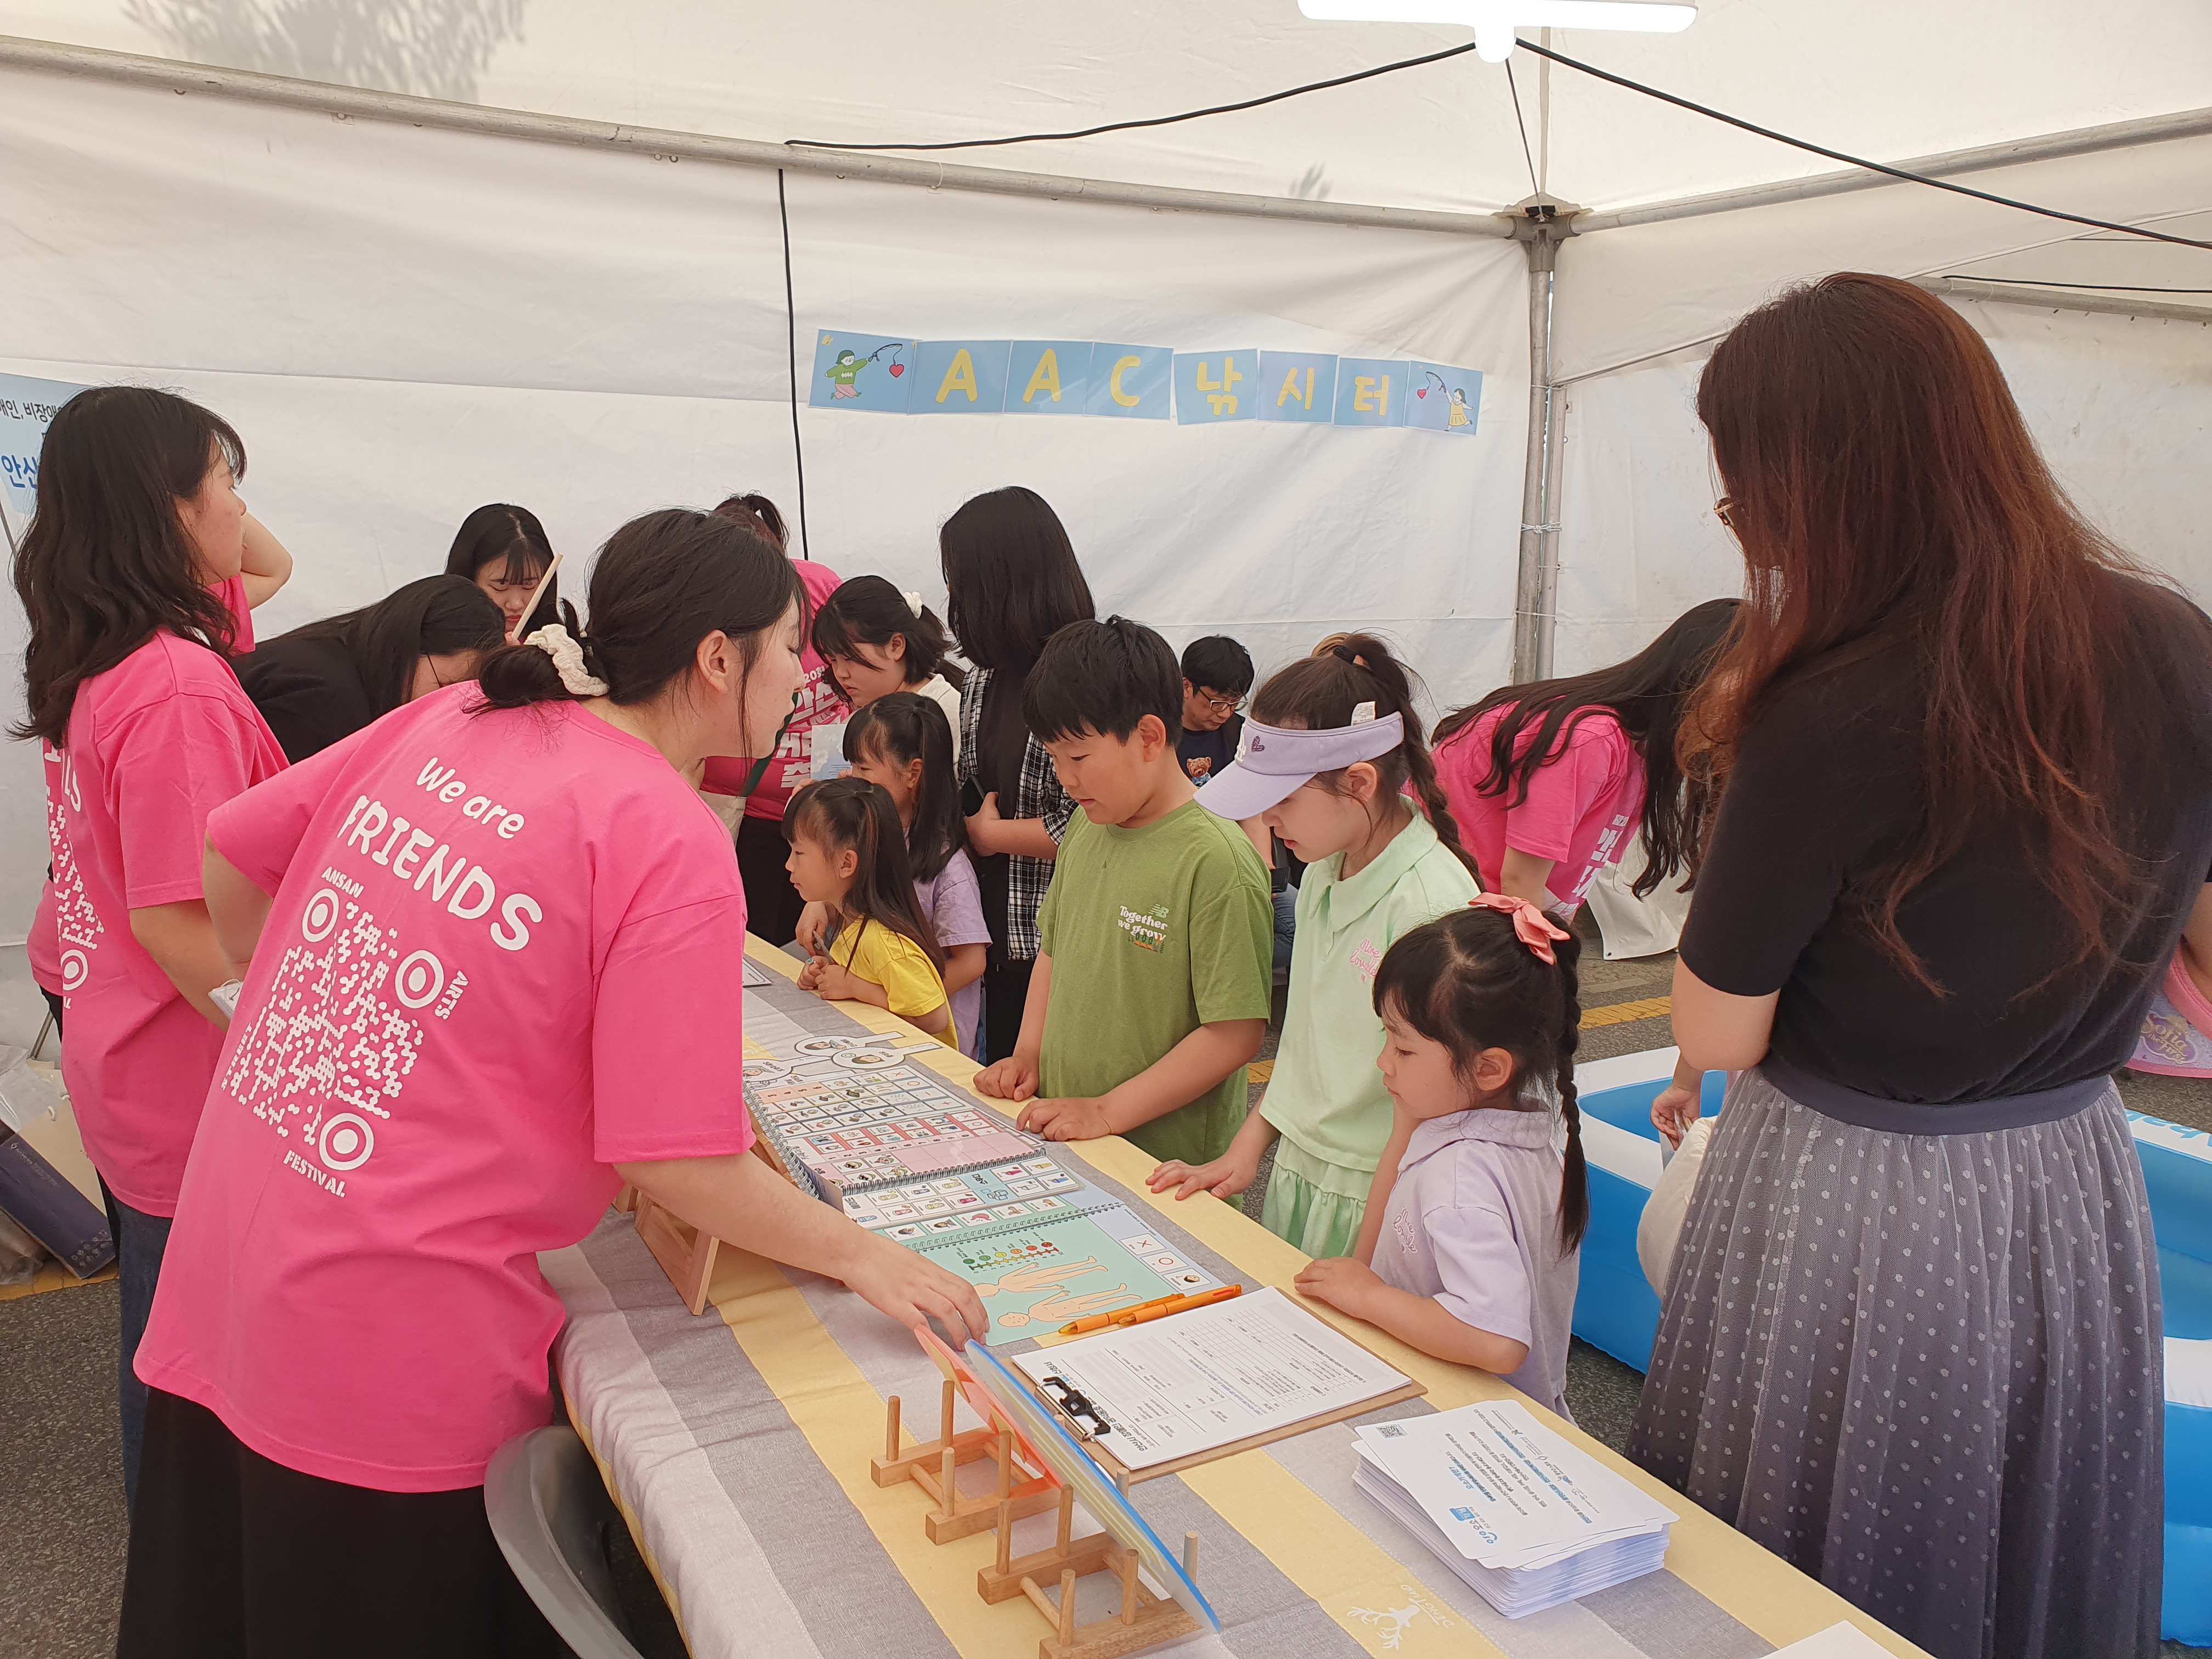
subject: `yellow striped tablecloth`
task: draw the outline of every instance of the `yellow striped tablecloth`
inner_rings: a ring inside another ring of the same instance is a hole
[[[724,1249],[707,1314],[692,1319],[625,1215],[611,1215],[589,1240],[541,1260],[570,1313],[556,1358],[572,1419],[590,1445],[697,1659],[1032,1659],[1048,1627],[1025,1600],[988,1607],[975,1593],[975,1572],[995,1552],[988,1534],[936,1547],[922,1533],[927,1499],[914,1486],[876,1487],[868,1464],[882,1449],[886,1395],[900,1394],[923,1433],[933,1419],[939,1375],[911,1337],[836,1283]],[[1502,1618],[1354,1486],[1351,1425],[1331,1426],[1133,1488],[1134,1502],[1164,1538],[1200,1534],[1199,1582],[1225,1626],[1220,1635],[1187,1638],[1177,1653],[1326,1659],[1752,1659],[1846,1619],[1899,1656],[1920,1652],[1568,1424],[1563,1432],[1668,1502],[1679,1516],[1663,1571],[1519,1621]],[[1155,1215],[1170,1243],[1224,1279],[1291,1290],[1304,1256],[1219,1200],[1157,1199],[1143,1188],[1152,1160],[1115,1138],[1082,1145],[1073,1159],[1097,1186]],[[1370,1348],[1426,1385],[1427,1398],[1376,1412],[1375,1420],[1513,1395],[1498,1378],[1423,1356],[1370,1328],[1352,1327]],[[977,1068],[941,1047],[921,1062],[958,1085]],[[919,1036],[882,1011],[837,1006],[869,1030]],[[1116,1590],[1102,1578],[1085,1587],[1084,1617],[1103,1615]],[[1049,1542],[1050,1516],[1020,1523],[1018,1552]],[[788,978],[789,958],[755,945],[757,957]],[[747,994],[781,1002],[799,994],[778,987]]]

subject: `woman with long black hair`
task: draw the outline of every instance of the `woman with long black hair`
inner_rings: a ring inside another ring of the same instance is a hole
[[[948,592],[947,620],[972,668],[961,691],[961,739],[956,764],[992,945],[984,979],[984,1056],[993,1063],[1011,1054],[1019,1033],[1039,943],[1036,921],[1073,803],[1059,784],[1049,756],[1025,724],[1021,703],[1028,674],[1054,633],[1072,622],[1095,618],[1093,601],[1065,528],[1049,505],[1034,491],[1015,485],[973,497],[940,528],[941,568]]]
[[[246,788],[283,770],[286,759],[228,663],[238,621],[223,592],[240,573],[249,519],[235,486],[246,461],[237,432],[204,408],[163,391],[111,386],[80,392],[55,415],[43,442],[35,512],[15,556],[13,578],[30,623],[24,666],[27,717],[12,735],[39,739],[45,759],[58,971],[68,1026],[61,1066],[87,1150],[102,1183],[122,1280],[118,1399],[126,1499],[135,1504],[146,1395],[131,1367],[156,1287],[191,1146],[228,1022],[208,994],[231,977],[203,896],[201,856],[209,816]]]
[[[462,522],[450,550],[445,574],[464,577],[477,586],[503,611],[508,639],[520,641],[540,627],[564,621],[573,632],[577,619],[573,605],[563,608],[559,602],[557,575],[547,582],[526,617],[524,612],[553,561],[553,549],[538,518],[527,508],[508,503],[489,503],[471,511]]]
[[[2086,523],[2052,478],[1984,342],[1944,302],[1898,278],[1844,273],[1789,292],[1741,319],[1704,368],[1697,401],[1749,583],[1741,627],[1691,714],[1720,794],[1681,942],[1672,1002],[1681,1065],[1653,1117],[1671,1139],[1694,1117],[1704,1071],[1734,1071],[1673,1261],[1630,1449],[1642,1465],[1940,1659],[2148,1659],[2159,1651],[2164,1420],[2160,1276],[2142,1171],[2112,1073],[2127,1062],[2160,972],[2212,892],[2212,622]]]
[[[1574,677],[1502,688],[1439,721],[1432,741],[1438,776],[1466,844],[1476,857],[1486,889],[1513,894],[1560,915],[1571,915],[1603,867],[1620,860],[1639,824],[1649,863],[1632,890],[1640,899],[1686,868],[1692,805],[1675,754],[1680,716],[1735,619],[1739,600],[1709,600],[1686,612],[1641,652],[1623,662]]]
[[[550,626],[492,654],[475,683],[423,696],[216,811],[207,826],[207,903],[227,956],[246,965],[228,1062],[208,1093],[163,1284],[137,1363],[149,1387],[145,1478],[131,1540],[117,1651],[126,1659],[188,1655],[500,1656],[565,1652],[516,1583],[490,1533],[482,1486],[491,1454],[553,1414],[547,1361],[563,1314],[538,1256],[583,1238],[625,1182],[714,1236],[834,1278],[909,1328],[939,1317],[957,1344],[988,1324],[971,1285],[800,1193],[759,1159],[732,1055],[742,1042],[744,898],[729,839],[684,778],[706,756],[763,751],[800,681],[799,576],[765,536],[705,513],[660,510],[617,530],[592,569],[589,634]]]
[[[310,623],[262,643],[235,664],[240,681],[293,763],[301,761],[412,699],[458,681],[473,678],[483,659],[504,641],[506,618],[497,605],[475,584],[454,575],[436,575],[410,582],[370,606]]]

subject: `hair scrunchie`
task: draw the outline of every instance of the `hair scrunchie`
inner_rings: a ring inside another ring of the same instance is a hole
[[[1557,957],[1551,941],[1567,939],[1571,935],[1554,924],[1535,903],[1516,896],[1492,891],[1481,893],[1468,901],[1468,907],[1495,909],[1508,915],[1520,942],[1536,957],[1548,965],[1557,966]]]
[[[544,625],[528,635],[523,643],[544,651],[553,660],[563,687],[574,696],[583,697],[604,696],[609,693],[608,683],[591,674],[586,665],[580,642],[570,636],[563,625],[556,623]]]
[[[922,616],[924,608],[921,594],[915,591],[902,591],[901,595],[912,616],[917,619]]]

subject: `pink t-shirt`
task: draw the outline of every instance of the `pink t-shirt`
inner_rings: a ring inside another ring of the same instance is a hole
[[[59,997],[64,992],[57,917],[58,895],[51,878],[44,884],[27,939],[27,954],[32,977],[41,990]]]
[[[51,878],[44,886],[27,936],[27,952],[33,979],[41,989],[58,995],[64,994],[57,927],[57,896]],[[234,652],[240,654],[251,651],[255,642],[242,574],[230,579],[216,589],[234,616]]]
[[[746,804],[746,815],[781,820],[791,794],[811,779],[811,730],[817,725],[845,717],[849,712],[824,672],[824,664],[809,641],[803,647],[800,663],[805,674],[793,713],[774,757]],[[813,561],[792,561],[807,592],[810,608],[817,610],[842,583],[842,579],[827,567]],[[734,781],[729,781],[728,763],[710,763],[708,788],[726,781],[727,790],[740,787],[750,765],[737,769]]]
[[[753,1139],[734,1057],[742,1021],[744,898],[732,841],[710,810],[656,750],[571,702],[472,715],[476,687],[435,691],[330,747],[215,815],[209,835],[223,856],[275,897],[206,1109],[137,1371],[148,1383],[204,1403],[256,1452],[308,1474],[389,1492],[448,1490],[480,1484],[487,1459],[506,1439],[549,1419],[547,1352],[564,1315],[535,1257],[582,1239],[618,1190],[615,1163],[738,1153]]]
[[[131,933],[130,910],[200,898],[204,830],[211,811],[285,767],[285,757],[223,658],[206,647],[164,631],[76,690],[64,750],[44,746],[52,878],[50,963],[67,1013],[61,1066],[88,1156],[118,1199],[152,1215],[173,1216],[193,1134],[223,1036],[187,1001]]]
[[[214,589],[224,600],[234,618],[233,649],[234,654],[243,654],[252,650],[255,645],[251,605],[246,597],[243,574],[232,577]]]
[[[1490,773],[1492,737],[1507,709],[1501,708],[1485,714],[1439,744],[1434,754],[1440,782],[1464,843],[1474,854],[1486,889],[1500,888],[1503,858],[1508,847],[1554,862],[1546,888],[1565,909],[1577,907],[1601,868],[1620,858],[1625,839],[1636,832],[1644,793],[1644,768],[1626,732],[1609,710],[1586,714],[1555,744],[1550,757],[1530,778],[1527,799],[1507,811],[1510,794],[1480,794],[1478,786]],[[1517,752],[1525,752],[1533,728],[1521,738]]]

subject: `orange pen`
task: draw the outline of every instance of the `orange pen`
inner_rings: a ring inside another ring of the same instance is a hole
[[[1059,1334],[1064,1335],[1081,1334],[1131,1321],[1130,1317],[1146,1310],[1172,1310],[1172,1304],[1178,1304],[1187,1300],[1180,1292],[1112,1312],[1085,1316],[1060,1328]]]
[[[1180,1297],[1175,1299],[1175,1305],[1164,1306],[1148,1304],[1127,1310],[1115,1318],[1116,1325],[1132,1325],[1227,1300],[1241,1294],[1241,1285],[1231,1285],[1196,1295]]]
[[[1179,1293],[1108,1313],[1091,1316],[1060,1328],[1060,1335],[1076,1335],[1106,1328],[1122,1328],[1225,1300],[1241,1294],[1241,1285],[1232,1285],[1193,1296]]]

